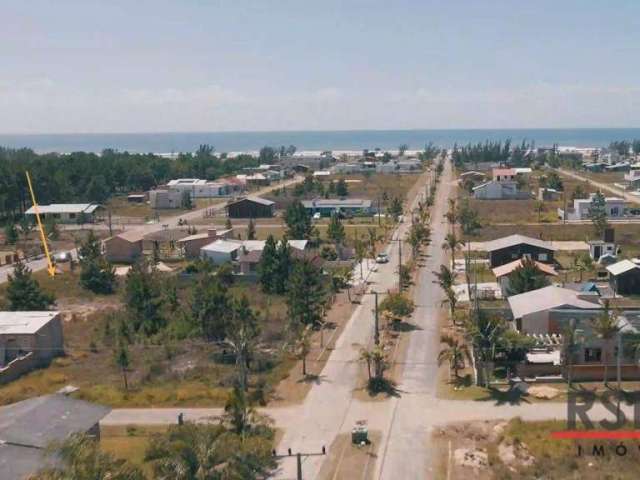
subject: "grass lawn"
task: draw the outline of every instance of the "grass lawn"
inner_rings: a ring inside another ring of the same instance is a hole
[[[153,472],[151,466],[144,461],[146,451],[148,447],[151,436],[158,433],[162,433],[167,430],[167,426],[151,425],[147,426],[143,425],[137,425],[133,426],[101,426],[100,446],[102,450],[113,455],[115,458],[126,460],[131,463],[142,468],[144,473],[150,478]]]

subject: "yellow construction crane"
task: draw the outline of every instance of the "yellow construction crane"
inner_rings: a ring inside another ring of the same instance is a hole
[[[28,185],[30,191],[32,202],[35,213],[39,231],[44,250],[48,265],[47,270],[50,276],[54,276],[56,272],[55,266],[53,264],[50,254],[47,240],[43,225],[42,224],[37,203],[30,176],[28,171],[25,171],[26,176]]]

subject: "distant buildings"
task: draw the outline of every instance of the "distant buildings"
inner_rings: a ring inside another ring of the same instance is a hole
[[[312,215],[319,212],[321,216],[329,216],[334,213],[344,214],[351,216],[367,216],[374,213],[371,200],[363,199],[316,199],[310,200],[302,201],[303,207]]]
[[[83,204],[60,204],[38,205],[37,209],[40,215],[41,219],[52,219],[60,223],[76,223],[80,222],[87,223],[93,223],[99,220],[99,215],[105,210],[101,205],[92,203],[85,203]],[[36,210],[33,206],[25,212],[25,215],[35,218]]]
[[[493,268],[510,263],[516,260],[524,258],[529,258],[538,262],[549,264],[553,264],[555,248],[548,242],[542,240],[529,237],[523,235],[515,234],[485,243],[485,248],[489,255],[489,259],[490,267]]]
[[[532,196],[527,192],[520,192],[518,186],[518,172],[512,168],[495,168],[492,173],[493,177],[492,180],[479,185],[473,188],[473,194],[475,199],[489,200],[512,199],[527,199]]]
[[[588,220],[590,217],[590,211],[593,199],[596,194],[592,194],[586,199],[574,199],[572,208],[568,208],[566,212],[566,220]],[[608,218],[621,218],[624,216],[625,200],[621,198],[613,197],[606,197],[604,208]],[[562,209],[558,209],[558,217],[565,219],[565,211]]]
[[[0,312],[0,384],[7,383],[35,368],[46,366],[55,357],[64,354],[62,325],[59,312],[51,311],[22,311],[12,312]],[[0,433],[0,440],[4,439]]]
[[[226,183],[218,182],[213,182],[201,179],[186,179],[176,179],[172,180],[167,183],[167,188],[180,193],[189,192],[192,198],[208,198],[226,196],[230,194],[230,188]]]

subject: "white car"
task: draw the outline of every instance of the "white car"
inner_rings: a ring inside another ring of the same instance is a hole
[[[381,264],[388,263],[389,261],[388,255],[385,253],[379,253],[376,258],[376,263]]]

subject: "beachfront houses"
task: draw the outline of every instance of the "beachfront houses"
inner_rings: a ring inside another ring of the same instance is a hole
[[[62,325],[60,313],[56,311],[5,311],[0,313],[0,385],[13,380],[33,369],[48,365],[53,358],[64,354]]]
[[[101,220],[104,209],[101,205],[93,203],[80,203],[76,204],[60,204],[38,205],[36,210],[34,206],[25,211],[25,215],[35,221],[36,211],[38,212],[42,220],[52,219],[59,223],[94,223]]]
[[[188,192],[192,199],[199,198],[208,198],[226,196],[230,195],[231,191],[230,187],[227,183],[204,180],[205,179],[185,178],[171,180],[167,183],[166,187],[171,190],[184,194],[184,192]]]
[[[326,217],[330,216],[334,213],[346,216],[368,216],[374,213],[373,205],[371,200],[351,198],[347,199],[325,199],[317,198],[317,199],[301,201],[304,207],[311,215],[318,213],[322,216]]]
[[[488,251],[490,267],[493,268],[510,263],[518,259],[527,258],[546,264],[554,264],[554,257],[555,249],[550,242],[537,239],[518,234],[514,234],[491,241],[485,243],[484,251]]]
[[[590,211],[595,194],[591,194],[587,199],[574,199],[573,203],[573,207],[567,208],[566,212],[560,208],[558,210],[558,218],[570,221],[588,220],[590,217]],[[622,218],[625,212],[625,200],[617,197],[606,197],[604,207],[607,217],[611,219]]]

